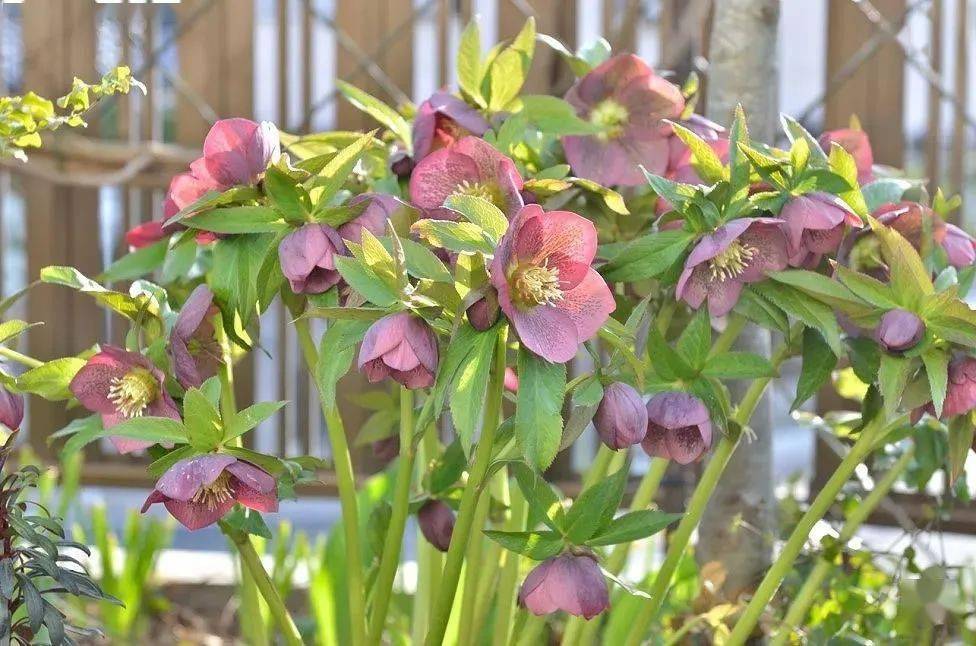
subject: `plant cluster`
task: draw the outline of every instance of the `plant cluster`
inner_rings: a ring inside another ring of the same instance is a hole
[[[155,482],[143,509],[159,503],[190,530],[218,523],[238,550],[245,576],[243,596],[261,595],[285,643],[302,640],[249,535],[270,535],[262,517],[325,465],[334,469],[342,508],[342,551],[347,597],[322,617],[338,617],[341,644],[377,643],[391,630],[390,609],[407,518],[415,512],[425,539],[412,627],[415,640],[442,644],[453,612],[473,635],[490,622],[497,644],[528,634],[529,616],[561,612],[590,621],[608,609],[613,581],[639,610],[619,636],[637,645],[653,630],[707,502],[744,434],[758,401],[786,358],[803,359],[793,408],[811,399],[837,368],[851,368],[864,393],[846,457],[797,522],[778,558],[746,606],[728,618],[727,644],[741,644],[753,634],[816,523],[826,515],[857,465],[886,443],[912,441],[915,424],[934,425],[947,435],[952,477],[958,476],[973,439],[976,402],[976,313],[963,302],[974,276],[975,240],[947,220],[959,201],[938,193],[930,200],[921,183],[873,165],[869,140],[856,125],[815,138],[793,119],[782,118],[788,147],[751,140],[741,108],[727,129],[694,114],[697,82],[676,87],[639,58],[600,46],[575,53],[536,31],[531,19],[513,40],[482,54],[476,23],[464,30],[457,61],[459,95],[439,91],[418,107],[397,110],[349,84],[339,86],[347,99],[382,124],[382,132],[291,134],[239,117],[214,123],[199,158],[169,184],[163,218],[127,233],[132,251],[94,280],[69,267],[46,267],[40,281],[79,290],[129,322],[124,345],[101,344],[74,356],[41,361],[0,346],[0,354],[26,365],[26,373],[0,376],[6,389],[79,405],[90,413],[60,432],[67,454],[105,436],[123,453],[148,451]],[[306,456],[276,457],[245,448],[246,435],[285,403],[235,404],[232,366],[257,345],[260,316],[277,298],[287,307],[321,403],[332,448],[332,464]],[[384,504],[358,489],[335,389],[353,366],[370,382],[398,386],[360,393],[357,402],[376,413],[357,439],[397,458]],[[592,422],[604,444],[574,501],[567,500],[540,475]],[[560,52],[579,78],[563,98],[522,93],[538,41]],[[684,513],[672,516],[650,507],[665,465],[694,463],[711,455]],[[619,577],[631,544],[675,524],[665,560],[653,577],[637,587]],[[736,341],[750,323],[778,332],[783,344],[769,358],[736,349]],[[629,472],[626,450],[639,444],[653,459],[627,513],[619,513]],[[592,641],[602,622],[571,620],[563,643]],[[585,352],[593,369],[572,377],[566,365]],[[741,401],[730,401],[730,380],[751,381]],[[1,339],[8,342],[29,324],[10,320]],[[328,330],[316,340],[308,323],[327,318]],[[444,415],[452,423],[450,438],[437,433]],[[105,286],[132,280],[124,291]]]

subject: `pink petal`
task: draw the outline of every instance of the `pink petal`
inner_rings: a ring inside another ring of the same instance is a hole
[[[577,353],[580,342],[575,322],[570,314],[552,306],[543,306],[522,310],[514,306],[509,313],[503,306],[517,333],[522,344],[535,354],[553,363],[564,363],[574,358]]]
[[[576,287],[564,293],[563,299],[557,302],[554,306],[569,315],[576,328],[578,341],[581,343],[594,337],[615,309],[615,302],[612,292],[600,274],[592,269],[588,269],[586,276]]]
[[[188,501],[203,487],[212,484],[228,466],[236,462],[236,458],[225,454],[208,454],[181,460],[176,463],[166,471],[156,484],[156,489],[173,500]]]
[[[235,506],[234,498],[230,498],[213,506],[206,504],[170,499],[164,501],[165,506],[172,516],[190,531],[194,531],[215,523],[228,513]]]
[[[673,460],[679,464],[685,465],[695,461],[709,448],[711,435],[710,430],[710,424],[706,422],[701,429],[697,426],[690,426],[669,430],[665,435],[665,441]],[[707,428],[708,440],[705,436],[704,428]]]

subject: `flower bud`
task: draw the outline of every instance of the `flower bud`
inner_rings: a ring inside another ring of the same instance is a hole
[[[341,277],[335,266],[335,257],[343,253],[346,247],[336,230],[326,224],[307,224],[287,235],[279,244],[279,258],[282,272],[289,283],[293,292],[297,294],[318,294],[326,292],[340,281]]]
[[[549,614],[561,610],[576,616],[581,616],[588,620],[601,613],[609,607],[609,594],[606,582],[595,558],[591,555],[579,555],[567,553],[543,562],[528,574],[519,592],[519,603],[535,615]]]
[[[415,163],[411,156],[403,152],[398,152],[392,156],[390,164],[390,170],[395,176],[401,179],[408,179],[413,170]]]
[[[653,396],[647,405],[647,433],[642,443],[642,447],[650,456],[670,459],[683,465],[696,461],[710,448],[712,437],[712,429],[707,408],[701,400],[691,394],[683,392],[664,392]]]
[[[408,312],[404,311],[389,315],[375,322],[366,333],[361,346],[358,361],[359,368],[373,384],[389,377],[410,389],[429,387],[433,385],[438,363],[438,350],[436,336],[426,321]]]
[[[902,352],[915,346],[924,337],[925,327],[921,319],[915,314],[903,309],[897,308],[884,313],[876,330],[876,338],[883,348],[890,352]]]
[[[455,524],[455,515],[452,509],[445,503],[439,500],[430,499],[417,512],[418,523],[422,533],[428,542],[442,552],[447,552],[449,547]]]
[[[642,397],[632,386],[622,382],[613,382],[604,389],[604,394],[593,420],[595,428],[604,444],[614,450],[625,448],[641,442],[647,433],[647,413]]]
[[[11,392],[0,386],[0,426],[3,426],[12,431],[18,429],[23,421],[24,411],[24,400],[22,395]]]
[[[466,311],[469,323],[478,331],[485,331],[492,327],[498,320],[500,309],[497,292],[494,287],[488,286],[483,296],[469,306]]]

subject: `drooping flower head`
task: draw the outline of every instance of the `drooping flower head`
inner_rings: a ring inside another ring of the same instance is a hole
[[[19,429],[24,417],[24,397],[18,393],[13,393],[0,385],[0,426],[12,431]]]
[[[925,328],[923,321],[914,313],[900,308],[896,308],[888,311],[883,314],[875,332],[875,336],[880,345],[889,352],[902,352],[911,348],[918,344],[924,336]]]
[[[145,356],[112,346],[103,346],[100,352],[91,357],[73,378],[69,386],[72,393],[85,408],[101,415],[103,428],[110,428],[127,419],[142,416],[163,417],[180,420],[180,413],[164,386],[165,375]],[[117,437],[109,437],[113,444],[122,454],[149,447],[153,442]]]
[[[670,459],[683,465],[696,461],[710,448],[712,440],[712,428],[707,407],[700,399],[688,393],[675,391],[660,393],[651,398],[647,405],[647,434],[641,445],[649,456]]]
[[[891,203],[883,205],[874,211],[874,216],[882,223],[893,228],[919,251],[927,233],[933,244],[939,245],[946,254],[949,264],[958,268],[963,268],[976,262],[976,241],[965,231],[954,225],[947,223],[928,206],[915,202],[905,201],[898,203]],[[861,247],[865,245],[860,241],[856,247]]]
[[[278,508],[277,487],[275,479],[266,471],[250,463],[225,454],[209,454],[181,460],[168,469],[158,481],[153,492],[147,498],[142,508],[144,514],[152,504],[163,503],[169,513],[188,529],[193,531],[215,523],[230,511],[236,503],[261,512],[276,512]]]
[[[976,263],[976,240],[965,231],[953,224],[946,223],[944,233],[938,241],[946,254],[949,264],[957,268],[963,268]]]
[[[604,132],[595,135],[563,137],[563,145],[567,160],[575,174],[602,184],[631,186],[643,184],[645,180],[638,166],[642,165],[651,172],[662,176],[667,168],[670,149],[668,138],[670,128],[661,120],[678,118],[684,107],[684,100],[678,87],[658,76],[640,57],[627,54],[612,57],[589,72],[571,87],[564,98],[576,109],[580,117],[604,128]]]
[[[583,617],[588,620],[609,608],[609,593],[607,584],[594,556],[566,553],[559,556],[545,560],[530,572],[523,583],[519,593],[519,603],[535,615],[544,615],[562,610],[572,615]]]
[[[201,284],[193,290],[181,309],[170,334],[168,349],[176,379],[185,388],[197,388],[208,378],[215,375],[222,361],[222,354],[220,345],[216,339],[213,321],[219,311],[213,303],[214,295],[207,285]]]
[[[948,384],[942,412],[942,418],[947,420],[958,415],[964,414],[976,409],[976,358],[966,356],[955,359],[951,362],[948,369]]]
[[[469,322],[477,331],[485,331],[492,327],[498,320],[500,313],[500,309],[497,291],[493,286],[487,285],[482,296],[475,301],[466,309],[466,314]]]
[[[789,262],[792,266],[811,268],[816,266],[823,255],[836,253],[848,227],[862,227],[861,219],[841,200],[830,193],[814,192],[792,198],[782,208],[780,216],[785,222],[785,230],[789,244]]]
[[[463,137],[473,135],[480,138],[491,126],[480,112],[459,98],[445,91],[437,91],[419,106],[413,125],[413,137],[414,159],[418,162],[432,152],[450,146]]]
[[[269,165],[277,160],[280,155],[280,146],[279,133],[273,123],[265,121],[259,123],[243,118],[231,118],[217,121],[211,128],[204,141],[203,156],[209,175],[219,183],[227,186],[255,184],[261,177]]]
[[[346,248],[338,232],[329,225],[318,223],[311,223],[302,226],[286,236],[279,245],[279,259],[282,271],[293,292],[297,294],[319,294],[327,291],[342,279],[336,268],[335,257],[344,253]]]
[[[787,265],[787,242],[780,220],[771,218],[741,218],[729,222],[702,238],[689,255],[676,287],[676,295],[697,310],[707,299],[709,313],[713,316],[721,316],[728,313],[736,304],[744,284],[763,280],[767,272],[785,269]]]
[[[628,384],[621,382],[614,382],[605,387],[604,394],[593,419],[594,426],[604,444],[614,450],[623,449],[641,442],[647,433],[647,414],[644,402],[638,391]]]
[[[874,180],[873,167],[873,154],[870,142],[866,133],[862,130],[850,128],[825,131],[819,138],[819,144],[824,151],[829,154],[832,143],[836,143],[849,153],[854,159],[858,175],[858,183],[862,185],[869,183]]]
[[[373,384],[389,377],[410,389],[424,388],[433,385],[438,363],[438,350],[436,336],[424,319],[405,311],[388,315],[377,321],[368,329],[362,343],[358,359],[358,367]]]
[[[454,195],[472,195],[488,200],[511,218],[523,204],[520,193],[523,181],[514,163],[482,139],[468,136],[462,138],[452,145],[434,152],[419,161],[410,178],[410,194],[412,203],[424,210],[439,210],[448,198]]]
[[[125,237],[126,245],[132,250],[143,248],[161,240],[168,235],[164,230],[163,222],[157,221],[149,221],[136,226],[126,232]]]
[[[572,212],[562,211],[545,212],[539,205],[527,205],[520,210],[499,243],[490,268],[491,282],[497,290],[500,307],[514,327],[522,344],[534,353],[551,362],[563,363],[575,357],[580,344],[594,337],[615,307],[613,296],[603,279],[591,266],[597,247],[597,235],[594,225],[588,220]]]
[[[426,502],[417,512],[418,523],[422,533],[429,543],[442,552],[447,552],[449,547],[455,524],[455,515],[452,509],[443,501],[432,499]]]

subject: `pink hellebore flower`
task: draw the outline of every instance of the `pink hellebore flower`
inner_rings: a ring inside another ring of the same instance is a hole
[[[864,131],[850,128],[825,131],[819,138],[819,144],[824,151],[829,154],[832,143],[836,143],[853,156],[858,174],[858,183],[862,185],[869,183],[874,180],[873,167],[873,155],[871,146],[867,135]]]
[[[411,390],[433,385],[438,363],[438,349],[436,336],[431,328],[423,319],[403,310],[377,320],[367,331],[359,351],[358,366],[372,384],[389,377]]]
[[[293,292],[297,294],[319,294],[327,291],[342,279],[336,268],[335,257],[344,253],[346,248],[338,232],[329,225],[316,223],[311,223],[302,226],[286,236],[279,245],[279,259],[282,272],[287,279]]]
[[[943,233],[937,241],[946,253],[949,264],[957,268],[963,268],[976,263],[976,240],[965,231],[953,224],[946,223]]]
[[[419,162],[411,175],[409,189],[412,203],[424,210],[439,210],[448,198],[454,195],[471,195],[487,199],[511,218],[523,204],[520,192],[523,186],[523,181],[513,161],[499,152],[484,140],[469,136],[462,138],[452,145],[429,154]]]
[[[597,247],[597,235],[594,225],[587,219],[568,211],[545,212],[539,205],[528,205],[521,209],[500,241],[490,267],[490,280],[497,290],[500,307],[513,325],[523,346],[550,362],[565,363],[575,356],[581,343],[593,338],[615,308],[613,295],[601,276],[591,266]]]
[[[693,395],[683,392],[664,392],[653,396],[647,405],[647,433],[642,445],[646,453],[653,457],[660,457],[673,460],[678,463],[684,465],[697,461],[710,448],[712,440],[712,428],[708,411],[703,402]]]
[[[230,511],[236,503],[261,512],[274,512],[278,511],[277,487],[275,479],[266,471],[252,464],[225,454],[208,454],[181,460],[168,469],[158,481],[153,492],[147,498],[142,508],[143,514],[154,503],[163,503],[169,513],[188,529],[193,531],[215,523]]]
[[[642,165],[650,172],[661,175],[666,171],[670,152],[669,136],[670,128],[661,120],[678,118],[684,107],[684,100],[678,87],[660,77],[639,57],[627,53],[613,57],[596,67],[575,83],[564,97],[577,111],[580,117],[604,128],[604,132],[594,135],[564,137],[562,141],[567,160],[575,174],[607,186],[614,185],[634,186],[643,184],[645,179],[638,166]]]
[[[432,152],[451,145],[461,138],[470,135],[481,137],[491,126],[480,112],[461,99],[445,91],[437,91],[419,106],[413,125],[413,144],[415,161],[419,161]]]
[[[976,262],[976,241],[965,231],[954,225],[947,223],[929,207],[915,202],[906,202],[887,204],[878,208],[874,214],[881,222],[893,228],[909,241],[916,249],[920,249],[926,229],[930,230],[931,240],[945,251],[950,265],[961,269]]]
[[[9,430],[13,431],[18,430],[24,418],[24,399],[22,395],[11,392],[0,385],[0,427],[5,427]]]
[[[227,186],[255,184],[263,175],[269,164],[274,163],[280,155],[280,143],[278,129],[270,122],[265,121],[259,123],[243,118],[231,118],[217,121],[206,136],[203,147],[203,158],[210,176],[220,184]]]
[[[744,284],[762,281],[768,272],[782,270],[787,266],[787,241],[781,227],[783,221],[772,218],[741,218],[729,222],[702,238],[689,255],[676,287],[676,295],[697,310],[707,299],[709,312],[713,316],[721,316],[728,313],[736,304]]]
[[[215,375],[222,362],[222,351],[216,339],[213,319],[220,312],[213,303],[214,295],[207,285],[201,284],[193,290],[181,309],[170,334],[169,353],[177,381],[185,388],[197,388],[208,378]]]
[[[68,388],[86,409],[101,414],[103,427],[110,428],[125,420],[141,416],[163,417],[180,420],[180,413],[164,386],[165,375],[145,356],[112,346],[103,346],[100,352],[91,357],[73,378]],[[119,437],[109,437],[120,453],[126,453],[150,447],[153,442]]]
[[[951,362],[948,369],[948,385],[942,413],[942,419],[949,419],[958,415],[968,413],[976,407],[976,358],[965,356]]]
[[[814,192],[789,199],[782,209],[779,215],[785,223],[785,229],[789,245],[789,262],[792,266],[811,268],[817,265],[823,255],[836,253],[842,241],[847,227],[862,227],[861,219],[841,200],[830,193]]]
[[[603,397],[596,411],[593,421],[595,427],[604,444],[614,450],[626,448],[642,441],[647,433],[647,414],[644,402],[639,392],[628,384],[621,382],[614,382],[605,387]]]
[[[417,511],[418,523],[422,533],[428,542],[441,552],[447,552],[450,544],[456,519],[453,510],[445,503],[439,500],[430,499]]]
[[[920,342],[924,335],[925,327],[923,322],[915,313],[899,308],[885,312],[876,328],[875,336],[880,345],[889,352],[902,352],[912,348]]]
[[[519,603],[535,615],[543,615],[562,610],[575,616],[581,616],[588,620],[609,608],[609,593],[606,581],[595,558],[590,555],[565,554],[545,560],[530,572],[523,583],[519,593]]]
[[[164,231],[163,223],[159,221],[149,221],[134,227],[125,233],[125,241],[127,246],[132,250],[143,248],[167,237],[168,233]]]

